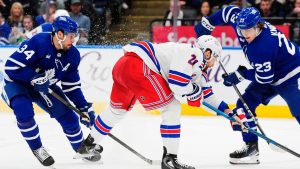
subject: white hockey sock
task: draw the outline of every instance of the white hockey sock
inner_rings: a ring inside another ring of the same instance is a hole
[[[123,119],[127,111],[122,109],[114,109],[110,106],[109,106],[100,114],[97,117],[95,121],[95,125],[92,127],[91,134],[97,144],[100,144],[101,141],[110,131],[119,121]]]
[[[165,107],[160,109],[162,117],[162,122],[160,127],[161,137],[162,135],[163,144],[167,149],[167,153],[174,154],[178,154],[179,143],[180,137],[180,127],[181,129],[180,123],[180,119],[181,107],[180,102],[175,99],[170,103],[170,104]]]

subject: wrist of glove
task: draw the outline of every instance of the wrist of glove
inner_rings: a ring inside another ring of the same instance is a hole
[[[189,106],[198,107],[200,107],[202,99],[202,91],[201,86],[200,88],[197,84],[193,83],[192,82],[193,86],[193,91],[189,94],[186,95],[187,99],[187,102]]]
[[[43,74],[38,74],[33,77],[31,81],[31,85],[33,86],[35,91],[46,93],[48,93],[49,88],[50,84],[50,82],[46,73],[41,73]]]
[[[232,112],[228,113],[228,117],[229,116],[235,119],[236,122],[240,125],[243,132],[248,132],[249,125],[247,121],[246,115],[242,108],[238,108],[240,109],[234,109]]]
[[[198,37],[204,35],[210,35],[214,28],[215,28],[206,17],[202,17],[201,21],[200,23],[196,25],[195,30],[198,36]]]
[[[226,86],[230,86],[235,85],[239,83],[245,79],[244,71],[245,71],[248,69],[244,66],[239,66],[237,70],[234,72],[230,73],[227,75],[228,74],[223,74],[222,76],[224,80],[223,84]]]
[[[85,107],[81,108],[79,108],[80,111],[88,117],[84,117],[80,116],[80,122],[86,126],[86,127],[90,128],[92,125],[93,127],[93,125],[95,121],[95,113],[91,103],[88,103]]]

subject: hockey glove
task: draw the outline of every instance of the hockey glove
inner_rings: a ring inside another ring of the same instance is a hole
[[[79,108],[80,111],[88,117],[89,117],[89,119],[84,117],[81,117],[80,115],[80,122],[86,126],[86,127],[90,128],[92,125],[93,127],[93,125],[95,121],[95,113],[91,103],[87,103],[89,104],[82,108]]]
[[[244,66],[239,66],[237,70],[234,72],[227,74],[229,75],[223,74],[222,76],[224,80],[223,84],[226,86],[230,87],[230,86],[238,84],[240,82],[245,79],[244,76],[243,70],[244,71],[248,69]]]
[[[198,107],[200,107],[202,99],[202,91],[201,86],[200,88],[197,84],[193,83],[192,82],[193,86],[193,90],[192,93],[186,95],[187,98],[187,102],[189,106]]]
[[[41,74],[39,74],[35,75],[31,81],[31,85],[33,85],[35,91],[42,92],[42,93],[46,93],[50,92],[47,90],[49,90],[50,82],[48,78],[48,75],[45,73]]]
[[[203,16],[201,22],[196,25],[195,28],[194,28],[197,35],[197,37],[199,37],[203,35],[210,35],[214,28],[215,28],[211,23],[208,18],[204,17]]]
[[[250,128],[248,123],[247,120],[245,113],[243,110],[243,108],[238,108],[240,109],[234,109],[232,112],[228,113],[229,116],[235,119],[235,121],[237,122],[233,122],[231,124],[233,128],[235,124],[236,126],[236,123],[239,125],[240,125],[242,131],[244,132],[248,132],[248,128]]]

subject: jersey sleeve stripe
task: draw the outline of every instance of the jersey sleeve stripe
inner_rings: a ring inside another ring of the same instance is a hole
[[[75,82],[61,82],[62,85],[69,86],[75,85],[79,85],[82,83],[79,81]]]
[[[255,73],[255,78],[257,82],[263,84],[267,84],[272,83],[273,79],[269,80],[268,81],[264,79],[260,80],[256,75]]]
[[[237,9],[239,8],[230,6],[226,8],[228,8],[230,7],[230,8],[228,12],[227,11],[226,19],[226,23],[228,23],[229,17],[231,14],[232,10]]]
[[[8,66],[6,66],[5,65],[4,70],[16,70],[20,68],[21,67],[15,66],[10,66],[12,67]]]
[[[182,86],[186,86],[190,83],[184,83],[180,82],[170,79],[168,79],[168,82],[171,84],[175,84],[176,85],[184,87]]]
[[[211,88],[207,88],[209,89],[203,90],[203,92],[204,96],[209,95],[207,94],[212,93],[212,89]]]
[[[169,74],[169,79],[170,79],[184,83],[188,83],[190,80],[174,74]]]
[[[256,72],[255,76],[257,76],[257,78],[264,79],[269,79],[274,77],[274,74],[273,74],[269,76],[265,76],[267,77],[259,76]]]
[[[174,70],[170,70],[169,73],[170,74],[181,76],[183,78],[190,80],[192,79],[191,76],[188,75]]]
[[[279,85],[283,83],[289,79],[293,77],[299,73],[300,73],[300,66],[296,68],[290,72],[284,77],[280,79],[276,82],[271,85]]]
[[[10,57],[11,58],[6,59],[22,67],[26,67],[26,65]]]
[[[13,81],[4,71],[4,79],[9,82],[13,82]]]
[[[168,81],[169,83],[181,86],[185,86],[188,85],[189,81],[190,81],[191,77],[183,73],[176,71],[170,70],[169,73]]]
[[[80,89],[82,87],[78,86],[74,86],[74,87],[67,89],[63,90],[64,93],[70,92],[76,90],[76,89]]]
[[[222,14],[222,18],[225,23],[227,23],[225,19],[225,11],[227,7],[225,7],[224,9],[223,7]]]

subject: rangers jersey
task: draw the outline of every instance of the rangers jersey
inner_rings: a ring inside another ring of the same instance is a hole
[[[201,76],[204,63],[203,62],[203,55],[202,51],[198,48],[190,44],[182,44],[170,42],[166,43],[158,44],[154,44],[144,41],[139,42],[134,42],[127,45],[123,47],[125,52],[133,52],[137,54],[151,70],[162,75],[163,78],[168,82],[170,87],[174,94],[182,96],[190,93],[193,91],[193,87],[192,83],[196,83],[201,87]]]

